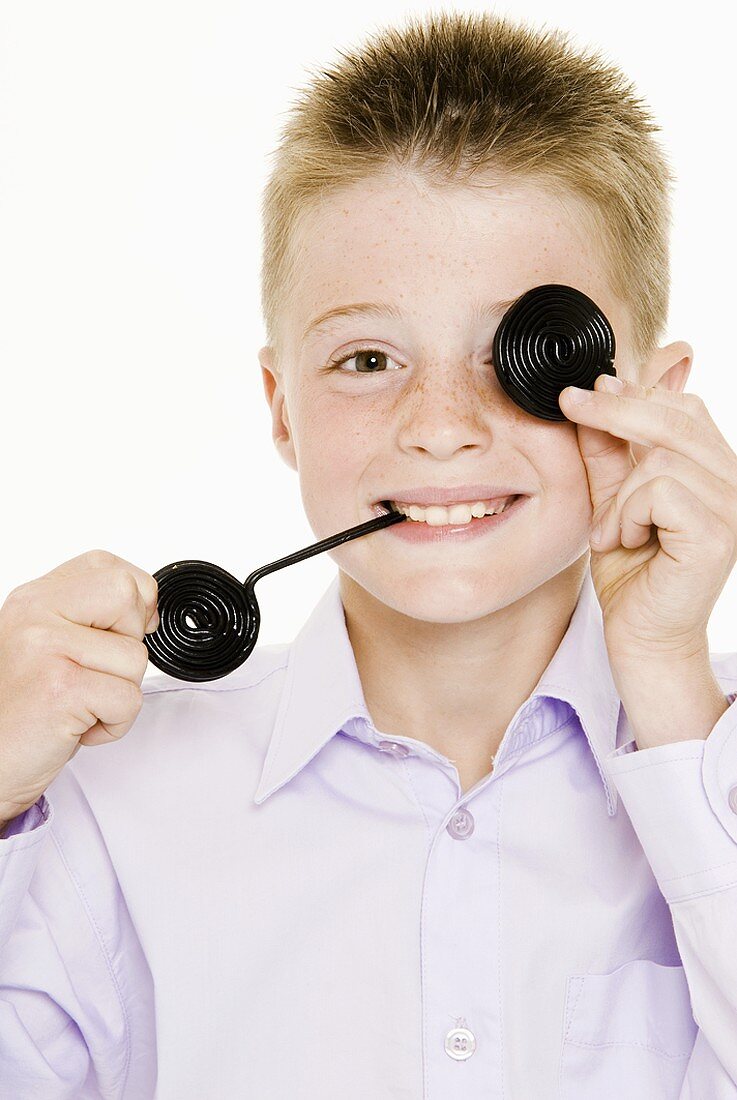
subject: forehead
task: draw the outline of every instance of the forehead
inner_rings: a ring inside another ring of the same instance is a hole
[[[307,324],[319,314],[335,307],[367,300],[391,301],[417,321],[429,322],[447,318],[460,325],[472,312],[463,303],[515,299],[533,286],[548,282],[566,283],[584,291],[598,303],[616,327],[623,313],[609,290],[591,220],[583,203],[570,193],[533,180],[501,181],[486,176],[482,186],[457,185],[440,187],[414,174],[386,174],[353,184],[323,199],[299,219],[292,243],[294,286],[289,298],[289,334],[299,344]]]

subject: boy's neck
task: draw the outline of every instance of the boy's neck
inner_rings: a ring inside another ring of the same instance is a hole
[[[533,691],[564,637],[578,599],[589,561],[588,552],[569,567],[517,601],[484,618],[462,623],[434,623],[407,617],[377,599],[341,570],[340,589],[347,627],[367,705],[373,723],[383,734],[409,737],[424,742],[456,764],[464,792],[492,769],[492,759],[514,714]]]

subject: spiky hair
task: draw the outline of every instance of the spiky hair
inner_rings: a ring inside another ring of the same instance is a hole
[[[573,193],[588,216],[586,225],[595,236],[608,287],[630,310],[633,355],[642,364],[657,347],[667,322],[669,291],[670,188],[675,181],[654,132],[661,130],[631,82],[598,51],[574,49],[568,31],[535,27],[492,13],[437,12],[408,18],[404,26],[382,29],[326,69],[310,70],[312,80],[300,90],[281,133],[262,198],[262,309],[268,342],[281,356],[280,318],[288,307],[294,260],[291,250],[299,220],[331,193],[393,167],[418,171],[436,184],[473,184],[474,174],[491,172],[498,178],[527,177],[550,185],[559,194]]]

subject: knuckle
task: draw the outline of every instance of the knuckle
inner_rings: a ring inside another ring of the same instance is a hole
[[[666,410],[666,418],[670,429],[676,434],[684,438],[693,438],[698,429],[698,425],[693,416],[683,409],[671,408]]]
[[[12,589],[8,594],[3,605],[21,613],[30,607],[34,601],[34,591],[32,585],[27,582]]]
[[[681,482],[676,478],[666,475],[662,475],[654,479],[657,490],[662,494],[671,493],[680,494],[683,487]]]
[[[27,581],[11,589],[8,593],[6,598],[10,599],[11,597],[16,598],[21,595],[23,589],[27,588]]]
[[[673,452],[660,444],[651,449],[643,459],[641,464],[654,469],[661,469],[671,465],[673,457]]]
[[[140,683],[148,665],[149,653],[148,649],[144,642],[140,641],[133,637],[128,636],[123,639],[129,651],[128,660],[135,676]]]
[[[146,572],[145,579],[147,601],[154,606],[156,606],[158,602],[158,583],[155,577],[147,573]]]
[[[127,570],[120,568],[116,568],[111,573],[111,583],[121,599],[128,604],[133,603],[137,604],[140,598],[140,593],[135,577]]]
[[[41,622],[31,622],[24,625],[20,632],[19,641],[24,651],[32,653],[50,653],[53,648],[53,631],[47,623]]]
[[[96,548],[89,551],[84,555],[88,563],[92,566],[97,568],[104,567],[108,568],[115,564],[118,560],[116,556],[110,552],[103,549]]]
[[[139,713],[142,707],[144,697],[140,686],[126,679],[124,683],[125,706],[128,711],[135,714]]]
[[[690,411],[692,415],[697,415],[706,410],[706,405],[702,398],[697,393],[683,393],[682,396],[685,407]]]
[[[55,705],[68,705],[74,698],[78,691],[79,676],[80,668],[73,661],[61,660],[49,665],[48,688],[50,698]]]

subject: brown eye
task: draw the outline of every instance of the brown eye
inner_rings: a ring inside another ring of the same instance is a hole
[[[386,369],[385,362],[387,357],[383,352],[372,350],[359,351],[354,357],[357,365],[356,370],[360,373],[375,373]]]
[[[386,363],[395,363],[386,353],[374,348],[367,348],[363,349],[355,349],[332,365],[332,369],[340,369],[345,373],[363,373],[367,374],[384,373],[388,369]],[[356,365],[355,369],[346,369],[342,365],[354,361]]]

